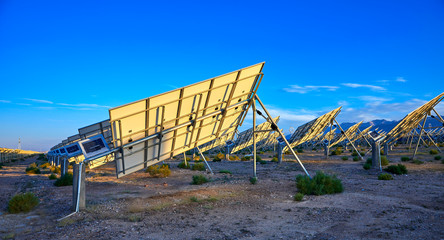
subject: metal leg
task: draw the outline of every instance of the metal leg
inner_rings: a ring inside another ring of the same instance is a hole
[[[334,120],[342,132],[344,132],[344,134],[352,146],[358,154],[358,155],[361,159],[362,161],[363,159],[363,158],[358,150],[355,146],[350,140],[346,133],[345,132],[336,120],[335,118]]]
[[[196,147],[198,150],[200,154],[204,161],[211,173],[212,174],[214,174],[210,166],[206,160],[206,159],[203,154],[199,148],[200,147]]]
[[[417,142],[415,150],[412,158],[413,161],[416,155],[417,151],[417,150],[419,146],[420,140],[422,139],[421,136],[422,138],[422,133],[424,130],[424,126],[426,122],[427,116],[427,114],[424,118],[424,120],[420,130],[418,142]]]

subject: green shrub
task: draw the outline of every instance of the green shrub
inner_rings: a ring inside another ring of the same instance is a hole
[[[193,160],[196,162],[199,162],[204,161],[200,159],[200,156],[195,156],[194,158],[193,156]]]
[[[360,154],[362,157],[365,156],[365,152],[360,152]]]
[[[444,164],[444,159],[440,161],[442,162],[440,163]]]
[[[436,160],[441,160],[442,157],[439,155],[438,155],[433,158]]]
[[[386,173],[382,173],[378,175],[378,180],[393,180],[393,176],[390,174]]]
[[[386,156],[381,156],[381,166],[385,166],[389,165],[389,162]]]
[[[65,175],[57,179],[54,183],[54,185],[58,187],[62,186],[66,186],[73,185],[73,177],[72,173],[66,173]]]
[[[355,149],[352,153],[352,156],[358,156],[359,155],[357,151],[356,153]]]
[[[37,160],[41,160],[45,159],[45,155],[43,154],[39,154]]]
[[[401,161],[405,162],[410,160],[410,158],[406,156],[402,156],[401,159]]]
[[[253,183],[253,185],[257,183],[257,178],[255,177],[251,177],[249,180],[252,185]]]
[[[256,157],[256,161],[260,161],[258,162],[262,161],[262,158],[261,157],[257,155]]]
[[[241,158],[241,161],[249,161],[250,160],[250,156],[245,156]]]
[[[3,164],[1,162],[0,164],[0,169],[4,168],[3,167]]]
[[[420,160],[414,159],[412,162],[415,164],[419,165],[424,163],[424,162]]]
[[[31,164],[27,167],[25,171],[26,171],[27,174],[40,174],[41,172],[39,168],[38,168],[36,163],[33,163]]]
[[[48,163],[41,164],[39,167],[43,169],[45,169],[51,166],[50,163],[46,162]]]
[[[171,172],[168,165],[164,164],[160,165],[152,165],[148,167],[145,171],[145,172],[149,173],[150,176],[157,178],[164,178],[170,176]]]
[[[304,194],[300,193],[296,193],[294,196],[294,200],[297,201],[302,201],[302,200],[304,196]]]
[[[363,166],[363,167],[365,170],[369,170],[370,169],[372,165],[368,163],[365,163]]]
[[[47,177],[51,180],[53,180],[57,179],[57,175],[54,174],[54,173],[50,173],[52,174],[48,176],[50,177]]]
[[[354,158],[353,156],[353,161],[359,161],[360,158],[356,156]]]
[[[32,193],[28,192],[23,194],[18,194],[12,197],[8,203],[8,212],[11,213],[29,212],[30,211],[36,206],[39,204],[39,199]]]
[[[322,171],[318,171],[315,176],[311,180],[308,176],[302,175],[298,175],[296,178],[296,185],[300,193],[308,195],[321,195],[328,194],[339,193],[343,192],[343,186],[341,180],[336,177],[335,175],[331,176],[323,173]]]
[[[403,174],[407,174],[408,171],[407,170],[405,166],[401,164],[397,164],[399,165],[393,165],[389,166],[386,168],[384,170],[391,173],[399,175]]]
[[[297,153],[303,153],[304,152],[303,149],[297,149]]]
[[[196,196],[192,196],[191,198],[190,196],[190,201],[193,202],[199,202],[198,198]]]
[[[215,156],[212,161],[215,162],[221,162],[221,159],[216,156]]]
[[[60,174],[61,173],[61,169],[62,168],[58,167],[52,166],[54,167],[50,167],[50,172],[52,172],[56,174]]]
[[[236,160],[240,160],[238,156],[229,156],[229,160],[232,161]]]
[[[278,158],[277,157],[273,157],[271,161],[272,162],[278,162]]]
[[[345,161],[349,159],[348,158],[347,156],[344,156],[340,158]]]
[[[259,163],[262,164],[267,164],[267,161],[263,160],[259,160]]]
[[[192,184],[195,185],[199,185],[209,182],[209,181],[205,176],[201,175],[195,175],[193,176],[192,177]]]
[[[371,164],[372,164],[372,158],[367,158],[366,163]]]
[[[192,170],[205,171],[205,167],[203,163],[197,163],[192,165]]]
[[[186,169],[190,169],[191,166],[190,165],[188,162],[186,164],[185,161],[182,161],[182,162],[178,164],[178,168]]]
[[[438,150],[434,149],[433,149],[428,152],[432,155],[434,155],[438,154]]]
[[[230,172],[232,171],[226,170],[220,170],[219,173],[233,174]]]

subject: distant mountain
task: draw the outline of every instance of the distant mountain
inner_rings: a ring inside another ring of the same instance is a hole
[[[388,132],[396,126],[400,121],[391,121],[383,119],[376,119],[378,120],[373,120],[369,122],[363,122],[359,128],[361,130],[362,130],[370,126],[371,125],[373,125],[372,129],[374,129],[378,128],[379,130],[383,130],[384,132]],[[433,127],[444,126],[442,123],[435,119],[430,117],[428,117],[426,121],[425,129],[426,128]],[[357,123],[341,123],[341,127],[345,130]]]

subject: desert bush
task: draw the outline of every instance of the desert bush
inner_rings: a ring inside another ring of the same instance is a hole
[[[335,175],[331,176],[323,173],[322,171],[318,171],[315,176],[311,180],[308,176],[302,175],[298,175],[296,178],[296,185],[300,193],[308,195],[318,195],[331,194],[343,192],[343,186],[341,180],[336,177]]]
[[[304,152],[303,149],[297,149],[298,154],[299,153],[303,153]]]
[[[262,161],[262,158],[261,157],[257,155],[256,157],[256,161],[260,161],[258,162]]]
[[[415,164],[419,165],[425,163],[423,161],[416,159],[415,158],[412,162]]]
[[[52,172],[56,174],[60,174],[61,173],[61,169],[62,168],[53,166],[51,167],[50,168],[50,172]]]
[[[233,174],[230,172],[232,171],[226,170],[220,170],[219,173]]]
[[[225,155],[223,153],[219,153],[218,152],[217,157],[222,160],[225,159]]]
[[[58,187],[62,186],[66,186],[73,185],[73,174],[71,173],[66,173],[65,175],[57,179],[54,183],[54,185]]]
[[[382,173],[378,175],[378,180],[393,180],[393,176],[390,174],[386,173]]]
[[[253,183],[253,185],[257,183],[257,178],[255,177],[251,177],[249,180],[252,185]]]
[[[193,202],[199,202],[198,198],[196,196],[192,196],[191,198],[190,196],[190,201]]]
[[[57,175],[54,174],[54,173],[50,173],[52,174],[47,177],[51,180],[53,180],[57,179]]]
[[[26,171],[27,174],[40,174],[41,172],[39,168],[38,168],[36,163],[33,163],[31,164],[27,167],[25,171]]]
[[[233,161],[236,160],[240,160],[238,156],[229,156],[229,160]]]
[[[401,159],[401,161],[405,162],[410,160],[410,158],[406,156],[402,156]]]
[[[440,163],[444,164],[444,159],[440,161],[442,162]]]
[[[371,164],[372,164],[372,158],[367,158],[366,163]]]
[[[37,160],[44,160],[45,159],[45,155],[43,154],[39,154]]]
[[[251,157],[249,156],[245,156],[241,158],[241,161],[249,161]]]
[[[192,184],[195,185],[199,185],[209,182],[209,178],[208,180],[205,176],[201,175],[196,175],[192,176]]]
[[[271,161],[272,162],[278,162],[278,158],[277,157],[273,157]]]
[[[340,158],[345,161],[349,159],[348,158],[347,156],[344,156]]]
[[[39,166],[39,167],[43,169],[49,168],[51,165],[51,164],[47,162],[42,164]]]
[[[186,164],[185,161],[182,161],[182,162],[178,164],[178,168],[186,169],[190,169],[191,166],[190,165],[188,162]]]
[[[203,163],[197,163],[192,165],[192,170],[205,171],[205,167]]]
[[[369,170],[370,169],[372,165],[368,163],[365,163],[363,166],[363,167],[365,170]]]
[[[30,211],[36,206],[39,204],[39,199],[32,193],[30,192],[22,194],[18,194],[12,197],[8,203],[8,212],[11,213],[29,212]]]
[[[360,154],[362,157],[365,156],[365,152],[360,152]]]
[[[200,158],[200,156],[196,156],[192,158],[194,159],[193,160],[196,162],[202,161]]]
[[[267,164],[267,162],[268,161],[262,160],[257,161],[261,164]]]
[[[168,165],[164,164],[160,165],[152,165],[147,168],[145,172],[149,173],[150,176],[157,178],[164,178],[170,176],[171,172]]]
[[[354,156],[356,157],[353,157],[353,161],[359,161],[360,158],[358,156]]]
[[[381,166],[385,166],[389,165],[389,162],[386,156],[381,156]]]
[[[380,155],[384,155],[384,150],[380,150]]]
[[[297,201],[302,201],[302,200],[304,196],[304,194],[300,193],[296,193],[294,196],[294,200]]]
[[[217,155],[215,156],[214,157],[212,161],[215,162],[220,162],[221,161],[220,157],[219,159]]]
[[[355,149],[352,153],[352,156],[358,156],[359,155],[357,151],[356,153]]]
[[[434,155],[438,154],[438,150],[434,149],[433,149],[428,152],[432,155]]]
[[[4,165],[1,163],[0,164],[0,169],[2,169]]]
[[[391,173],[399,175],[403,174],[407,174],[407,169],[404,165],[400,164],[396,165],[393,165],[389,166],[386,168],[384,170]]]
[[[442,157],[439,155],[438,155],[433,158],[436,160],[441,160]]]

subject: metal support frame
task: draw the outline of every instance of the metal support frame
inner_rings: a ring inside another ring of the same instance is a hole
[[[358,154],[358,155],[361,159],[362,161],[363,159],[363,158],[358,150],[353,143],[354,142],[351,142],[345,131],[344,131],[340,125],[335,118],[334,120],[341,131],[346,137],[352,146]]]
[[[254,97],[252,100],[253,119],[253,162],[254,166],[253,167],[253,174],[254,178],[257,178],[256,169],[257,166],[256,165],[257,152],[256,151],[256,105]]]
[[[200,154],[203,159],[203,160],[207,166],[209,170],[211,173],[212,174],[214,174],[210,166],[206,160],[206,159],[198,146],[196,147]]]
[[[311,177],[307,170],[306,170],[304,166],[285,137],[285,136],[278,127],[276,127],[276,130],[274,131],[277,131],[284,141],[287,147],[289,148],[293,155],[296,159],[299,164],[304,171],[307,176],[311,179]],[[257,94],[254,97],[253,101],[257,100],[260,105],[265,112],[268,118],[268,121],[271,121],[272,125],[277,126],[276,123],[274,121],[264,105]],[[256,112],[254,112],[253,115],[254,116]]]
[[[424,130],[425,122],[426,124],[427,115],[425,115],[424,118],[423,123],[421,127],[420,133],[419,134],[419,138],[417,143],[416,146],[414,153],[412,157],[412,160],[414,160],[415,156],[416,156],[420,141],[422,138],[422,133]]]

